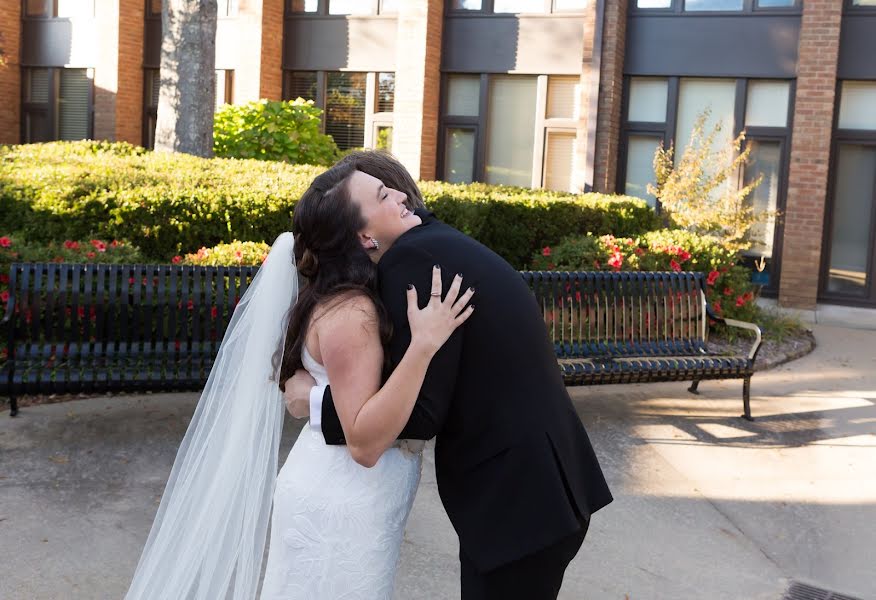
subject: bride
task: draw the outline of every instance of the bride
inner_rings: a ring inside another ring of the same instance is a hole
[[[402,234],[421,223],[406,205],[407,195],[342,162],[317,177],[296,206],[292,233],[282,233],[236,309],[180,449],[126,599],[248,599],[256,597],[272,501],[271,541],[261,596],[265,599],[390,599],[403,531],[420,476],[421,456],[417,448],[395,441],[409,417],[431,359],[455,329],[472,315],[472,288],[460,294],[461,278],[455,277],[443,301],[439,268],[434,268],[430,302],[420,310],[413,286],[406,290],[412,341],[404,357],[381,388],[385,371],[384,348],[392,331],[376,292],[376,262]],[[330,383],[347,446],[327,446],[317,428],[305,424],[278,477],[278,447],[283,416],[282,383],[302,366],[321,384]],[[298,294],[295,263],[309,284]]]

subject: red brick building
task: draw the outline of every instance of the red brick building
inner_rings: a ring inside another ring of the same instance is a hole
[[[658,142],[686,141],[695,117],[706,107],[727,136],[744,129],[753,146],[752,161],[736,185],[764,173],[754,201],[758,210],[778,210],[784,216],[760,229],[752,257],[765,257],[772,292],[784,306],[811,309],[819,302],[876,307],[876,60],[876,0],[219,0],[216,103],[303,97],[325,109],[324,126],[341,148],[389,146],[419,178],[625,193],[646,198],[652,155]],[[160,78],[161,0],[0,0],[0,45],[7,65],[0,69],[0,143],[22,143],[56,139],[100,138],[151,146]]]

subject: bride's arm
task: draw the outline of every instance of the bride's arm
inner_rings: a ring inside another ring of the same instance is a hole
[[[408,421],[431,359],[453,331],[471,315],[473,307],[463,310],[472,294],[471,289],[459,296],[460,278],[456,278],[444,301],[440,300],[440,272],[433,277],[433,290],[438,292],[424,309],[418,309],[416,290],[408,289],[408,312],[412,334],[411,342],[402,359],[381,389],[380,384],[383,362],[383,352],[378,331],[378,314],[370,299],[358,296],[329,311],[315,322],[321,357],[332,386],[334,402],[346,441],[354,460],[367,467],[373,466],[388,447],[393,443]]]

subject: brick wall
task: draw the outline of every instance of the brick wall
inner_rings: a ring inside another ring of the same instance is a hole
[[[393,142],[393,152],[416,178],[428,180],[436,178],[438,122],[439,118],[440,70],[444,0],[408,0],[399,4],[397,50]]]
[[[22,4],[20,0],[0,0],[0,48],[3,54],[4,66],[0,66],[0,104],[3,108],[0,112],[0,144],[12,144],[20,142],[21,97],[21,76],[19,63],[20,53],[21,21],[21,8]]]
[[[818,289],[818,272],[821,256],[825,206],[830,154],[842,7],[842,3],[835,0],[807,0],[804,4],[800,37],[790,163],[782,257],[779,305],[803,309],[815,309]]]
[[[279,101],[282,97],[282,53],[284,13],[284,0],[263,0],[261,26],[260,86],[259,97]]]
[[[621,121],[621,108],[623,85],[623,68],[625,48],[627,13],[627,0],[606,0],[603,30],[598,109],[596,117],[597,121],[594,178],[594,190],[601,192],[614,192],[616,187],[617,164],[619,149]]]
[[[142,143],[144,76],[143,64],[145,7],[143,0],[118,0],[120,6],[118,28],[118,79],[121,83],[118,87],[115,103],[115,140],[128,142],[139,145]]]

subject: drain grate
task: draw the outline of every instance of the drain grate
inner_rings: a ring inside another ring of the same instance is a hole
[[[793,582],[781,600],[860,600],[860,599],[828,590],[797,582]]]

